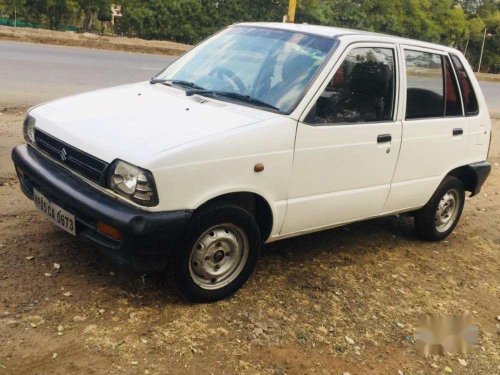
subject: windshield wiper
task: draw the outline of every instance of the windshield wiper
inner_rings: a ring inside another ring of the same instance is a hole
[[[189,96],[196,95],[194,94],[209,96],[218,96],[225,97],[236,100],[252,104],[259,106],[269,108],[281,112],[280,109],[270,104],[258,99],[245,94],[240,94],[240,93],[221,91],[213,90],[193,89],[195,90],[186,91],[186,95]]]
[[[200,86],[193,82],[181,80],[177,80],[159,79],[151,79],[149,84],[156,84],[158,83],[170,86],[173,85],[190,88],[190,89],[205,90],[204,88]]]
[[[259,106],[269,108],[281,112],[280,109],[270,104],[260,100],[252,97],[248,95],[232,92],[221,91],[213,90],[208,90],[204,88],[193,82],[181,80],[155,79],[154,78],[150,80],[150,84],[156,84],[158,83],[170,86],[173,85],[184,87],[191,89],[186,91],[186,96],[191,96],[196,94],[210,96],[219,96],[241,101]]]

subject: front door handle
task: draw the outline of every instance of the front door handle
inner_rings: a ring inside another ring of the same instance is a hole
[[[390,142],[392,141],[392,137],[391,134],[382,134],[377,136],[377,143],[385,143]]]
[[[463,135],[463,129],[461,128],[457,128],[453,129],[453,133],[452,131],[453,136],[456,136]]]

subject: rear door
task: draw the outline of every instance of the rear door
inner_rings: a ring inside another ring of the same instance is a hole
[[[293,169],[286,217],[282,231],[283,235],[315,230],[380,214],[388,195],[399,152],[401,136],[401,122],[396,120],[399,88],[398,70],[398,50],[393,43],[355,43],[348,46],[305,112],[298,125]]]
[[[402,47],[402,54],[405,76],[403,98],[405,105],[405,114],[403,122],[403,134],[400,155],[393,181],[390,195],[383,210],[389,212],[418,207],[424,205],[432,195],[446,173],[462,164],[466,154],[466,143],[469,130],[468,120],[463,114],[463,107],[455,71],[447,53],[440,51],[407,45]]]

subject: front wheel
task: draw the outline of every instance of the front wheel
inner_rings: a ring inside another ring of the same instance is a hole
[[[226,298],[236,292],[247,280],[252,273],[257,262],[261,241],[259,228],[254,218],[247,210],[232,204],[220,204],[205,209],[195,214],[183,239],[175,250],[172,256],[169,275],[175,287],[185,296],[191,300],[199,302],[212,302]]]
[[[422,238],[431,241],[438,241],[444,239],[453,231],[459,220],[464,206],[465,196],[465,192],[464,187],[461,181],[455,177],[451,176],[447,176],[440,185],[428,203],[422,208],[415,213],[415,226],[417,234]]]

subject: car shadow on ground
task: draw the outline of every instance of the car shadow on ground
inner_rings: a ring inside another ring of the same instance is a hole
[[[369,220],[310,234],[274,242],[262,247],[260,263],[257,265],[258,283],[273,275],[270,273],[286,274],[287,270],[301,266],[306,268],[315,266],[307,263],[326,254],[338,257],[339,261],[334,267],[341,267],[358,262],[363,263],[366,255],[375,253],[381,249],[396,247],[404,243],[411,243],[418,240],[413,230],[413,218],[405,216],[393,216]],[[139,297],[136,301],[143,306],[162,304],[191,304],[174,292],[163,274],[142,275],[118,266],[84,241],[67,236],[59,241],[60,247],[53,257],[61,261],[62,258],[69,260],[65,266],[65,272],[80,275],[90,289],[106,288],[108,294],[114,295],[118,298],[123,295]],[[60,236],[62,232],[58,230],[52,234]]]
[[[373,251],[373,242],[382,243],[387,240],[410,241],[414,241],[418,240],[413,228],[413,218],[409,216],[389,216],[354,223],[322,231],[282,240],[265,245],[263,251],[264,257],[267,254],[290,255],[307,258],[317,255],[326,250],[330,253],[342,253],[345,247],[360,253]]]

